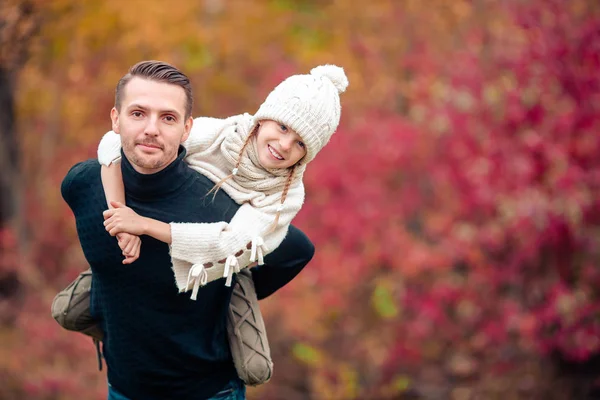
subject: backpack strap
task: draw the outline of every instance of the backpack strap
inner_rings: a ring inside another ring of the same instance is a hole
[[[95,346],[96,350],[97,359],[98,363],[98,367],[99,371],[102,371],[103,367],[102,359],[103,357],[100,346],[100,340],[93,338],[93,342]]]

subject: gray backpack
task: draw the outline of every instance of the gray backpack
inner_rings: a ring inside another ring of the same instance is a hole
[[[249,386],[255,386],[268,382],[272,376],[273,368],[265,326],[259,306],[250,269],[246,268],[236,275],[236,283],[234,287],[227,318],[227,330],[233,361],[239,377]],[[79,332],[92,337],[97,350],[99,369],[102,369],[102,358],[99,345],[103,338],[103,332],[97,322],[92,316],[90,310],[90,302],[92,279],[92,270],[88,269],[80,274],[73,282],[55,296],[51,309],[53,318],[65,329],[72,331]]]

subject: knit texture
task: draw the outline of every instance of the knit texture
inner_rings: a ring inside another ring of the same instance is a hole
[[[288,171],[280,169],[264,169],[259,163],[255,140],[253,138],[241,158],[237,174],[226,181],[221,188],[237,203],[242,205],[231,221],[206,224],[171,222],[172,243],[170,248],[176,284],[180,291],[191,290],[199,282],[203,284],[225,277],[246,267],[251,263],[253,252],[259,262],[260,252],[264,256],[276,249],[285,237],[291,222],[302,206],[304,198],[304,188],[301,179],[306,165],[297,167],[279,218],[279,222],[275,230],[270,229],[281,203],[281,196],[287,180]],[[208,118],[204,117],[195,119],[190,135],[184,144],[188,155],[185,160],[192,168],[216,183],[230,175],[238,160],[241,149],[253,126],[253,118],[248,113],[224,119]],[[110,131],[103,137],[98,150],[99,158],[105,165],[120,158],[120,136]],[[198,198],[198,202],[212,202],[210,195],[203,198]],[[235,260],[233,264],[226,261],[231,257]]]
[[[302,161],[303,165],[313,160],[319,151],[327,144],[339,125],[341,110],[339,95],[347,89],[348,80],[342,68],[334,65],[323,65],[313,68],[308,75],[294,75],[281,82],[269,95],[254,116],[254,124],[262,120],[272,120],[282,123],[296,132],[302,139],[306,146],[307,152]]]

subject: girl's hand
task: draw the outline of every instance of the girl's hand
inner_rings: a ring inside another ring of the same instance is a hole
[[[115,208],[103,211],[105,229],[112,237],[123,232],[133,235],[141,235],[145,233],[145,219],[136,213],[130,208],[119,202],[111,201],[111,206]]]
[[[123,261],[123,264],[130,264],[139,258],[140,251],[141,245],[141,240],[138,236],[129,234],[124,232],[116,235],[119,245],[125,258]]]

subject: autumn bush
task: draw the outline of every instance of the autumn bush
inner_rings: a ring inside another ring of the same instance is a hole
[[[70,213],[58,194],[59,183],[71,164],[93,155],[98,138],[108,128],[113,86],[127,66],[143,58],[168,59],[183,68],[195,81],[196,114],[222,116],[256,109],[269,90],[284,77],[327,61],[345,66],[351,83],[343,98],[342,126],[306,173],[307,202],[296,221],[318,247],[313,262],[287,287],[263,303],[276,367],[272,382],[249,392],[252,399],[478,399],[581,398],[596,376],[566,378],[561,364],[584,366],[600,354],[600,192],[600,6],[590,1],[377,1],[364,8],[341,1],[205,2],[182,1],[168,18],[159,18],[164,6],[156,4],[142,9],[113,0],[75,5],[60,1],[39,5],[48,15],[19,79],[18,103],[19,131],[25,181],[26,254],[18,254],[15,233],[4,228],[0,276],[17,273],[22,293],[1,301],[19,311],[0,330],[6,349],[2,349],[0,397],[42,399],[102,398],[105,394],[104,375],[95,371],[93,347],[85,338],[59,330],[47,312],[53,294],[85,267]],[[138,22],[144,18],[157,21],[154,27]]]

